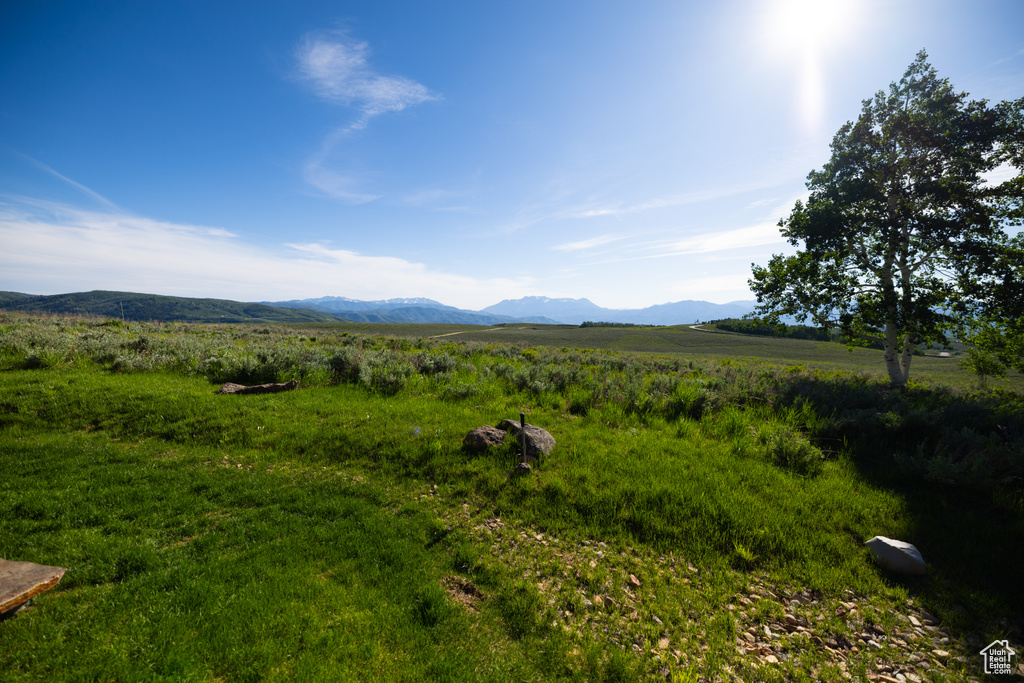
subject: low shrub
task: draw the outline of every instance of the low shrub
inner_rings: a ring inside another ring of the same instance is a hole
[[[459,369],[461,365],[461,361],[457,357],[445,352],[438,353],[426,352],[422,352],[417,354],[413,357],[412,362],[420,374],[430,376],[439,374],[452,372]]]
[[[328,364],[331,370],[333,381],[337,383],[354,383],[359,381],[362,365],[362,354],[358,349],[351,347],[343,347],[338,351],[328,360]]]
[[[447,400],[461,400],[473,397],[479,395],[479,389],[475,384],[456,382],[457,383],[446,384],[442,386],[440,394],[442,399]]]
[[[361,383],[371,390],[385,396],[395,395],[405,387],[410,377],[416,372],[412,364],[401,358],[384,353],[367,356],[360,369],[359,377]]]
[[[694,420],[700,420],[706,410],[710,409],[709,394],[705,383],[699,379],[695,381],[681,381],[676,383],[674,390],[666,406],[667,417],[674,419],[682,417]]]
[[[595,397],[593,392],[582,387],[576,386],[571,386],[566,391],[566,408],[570,414],[578,416],[586,416],[594,405],[595,401]]]
[[[820,473],[822,468],[823,458],[821,451],[807,440],[803,434],[783,424],[768,423],[759,430],[758,439],[768,459],[779,466],[801,475],[812,475]]]

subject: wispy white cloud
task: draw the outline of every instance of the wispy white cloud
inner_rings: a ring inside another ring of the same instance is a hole
[[[45,164],[25,154],[18,152],[13,152],[24,159],[37,168],[59,179],[113,211],[120,212],[121,210],[117,205],[100,194],[82,184],[71,179]]]
[[[785,241],[775,223],[763,223],[755,225],[731,230],[705,233],[684,238],[664,245],[663,250],[658,256],[667,256],[704,253],[768,245],[777,243],[781,244]]]
[[[535,222],[555,218],[569,218],[584,219],[608,217],[618,217],[637,214],[653,210],[680,206],[713,200],[732,193],[724,190],[714,190],[710,191],[676,194],[635,203],[621,202],[597,202],[593,201],[574,204],[539,218]]]
[[[775,223],[760,223],[755,225],[735,229],[702,233],[688,236],[681,239],[661,240],[650,240],[623,246],[615,250],[614,256],[586,263],[585,265],[594,266],[635,261],[704,254],[722,254],[735,250],[773,245],[783,246],[785,241]]]
[[[789,201],[789,197],[772,196],[770,197],[759,199],[751,202],[746,205],[749,208],[772,207],[773,209],[780,205],[780,202],[785,201]]]
[[[565,251],[577,251],[590,249],[617,241],[627,237],[623,235],[602,235],[590,239],[559,244],[551,247],[552,250]]]
[[[357,179],[328,167],[329,156],[341,141],[367,126],[372,118],[390,112],[398,112],[414,105],[441,98],[423,85],[404,76],[389,76],[378,73],[368,61],[369,47],[367,43],[353,40],[343,31],[308,33],[295,50],[298,77],[321,99],[338,105],[356,109],[357,118],[333,130],[324,140],[319,149],[303,166],[303,177],[306,182],[329,196],[350,203],[365,203],[377,199],[380,195],[361,191]]]
[[[1008,62],[1013,61],[1020,57],[1024,56],[1024,49],[1020,49],[1015,52],[1006,56],[991,62],[985,68],[991,68],[1002,64]]]
[[[296,53],[300,75],[321,98],[334,103],[358,108],[363,116],[351,127],[362,128],[371,117],[388,112],[398,111],[426,101],[438,99],[437,95],[418,82],[401,76],[386,76],[378,74],[367,61],[369,50],[367,43],[350,40],[345,33],[336,31],[331,33],[315,33],[306,36],[297,48]]]
[[[303,179],[310,185],[331,197],[352,204],[363,204],[378,199],[380,195],[359,191],[360,180],[349,175],[334,170],[325,166],[327,155],[329,148],[307,160],[303,167]]]
[[[672,193],[636,201],[603,200],[590,197],[581,200],[573,189],[565,189],[561,183],[553,183],[556,191],[552,191],[550,196],[523,206],[516,211],[511,219],[496,228],[497,233],[508,234],[545,222],[569,219],[581,219],[622,218],[654,211],[708,203],[770,188],[789,182],[792,178],[782,173],[751,180],[747,183],[721,184],[684,192]],[[770,216],[775,221],[783,215],[781,205],[775,205]]]
[[[472,190],[458,186],[452,188],[427,187],[409,191],[397,200],[400,204],[412,207],[426,207],[433,211],[462,212],[468,212],[472,210],[469,206],[460,202],[472,195]]]
[[[777,177],[769,180],[753,182],[743,185],[722,185],[658,197],[635,203],[612,203],[601,206],[576,207],[569,212],[570,217],[586,218],[637,214],[653,210],[691,205],[709,202],[776,186],[781,182]]]
[[[111,212],[86,210],[65,204],[0,195],[0,289],[42,294],[97,289],[112,289],[189,296],[207,296],[253,301],[340,295],[363,299],[379,299],[403,296],[426,296],[459,306],[479,308],[505,298],[534,294],[531,278],[474,278],[440,271],[429,266],[389,256],[371,256],[322,244],[292,244],[269,248],[255,247],[222,228],[178,224]]]

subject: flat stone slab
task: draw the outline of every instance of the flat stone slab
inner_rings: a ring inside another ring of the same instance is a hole
[[[55,586],[66,572],[66,568],[40,565],[29,562],[19,562],[0,559],[0,614],[14,610],[35,596]]]
[[[297,389],[300,384],[296,379],[285,383],[271,383],[259,385],[247,386],[229,382],[224,384],[217,393],[222,394],[256,394],[275,393]]]

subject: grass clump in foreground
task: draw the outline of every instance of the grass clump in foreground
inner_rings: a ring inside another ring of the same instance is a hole
[[[448,678],[452,679],[677,677],[826,679],[880,672],[952,677],[980,672],[979,649],[996,637],[1010,637],[1024,605],[1016,573],[1022,545],[1020,396],[918,385],[900,394],[864,375],[725,360],[355,336],[323,329],[122,324],[114,320],[0,318],[0,447],[7,476],[0,484],[0,556],[68,567],[67,576],[31,610],[0,624],[0,667],[16,678]],[[510,480],[510,453],[470,455],[459,448],[466,431],[522,411],[559,440],[540,472]],[[861,545],[874,534],[912,541],[931,564],[928,578],[903,583],[878,572]],[[307,388],[273,396],[217,396],[212,382],[294,380]]]

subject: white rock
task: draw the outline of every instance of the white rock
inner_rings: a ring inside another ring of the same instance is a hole
[[[926,574],[926,565],[920,552],[912,544],[880,536],[876,536],[865,543],[876,560],[883,568],[898,574],[919,576]]]

